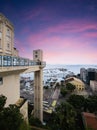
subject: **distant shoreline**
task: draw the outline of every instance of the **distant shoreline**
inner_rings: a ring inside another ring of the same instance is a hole
[[[69,65],[61,64],[47,64],[45,68],[44,67],[44,71],[45,69],[49,69],[62,68],[67,69],[67,70],[72,72],[76,74],[80,73],[80,68],[87,68],[85,69],[89,68],[93,68],[97,69],[97,65],[87,64],[77,64],[73,65],[67,64]]]

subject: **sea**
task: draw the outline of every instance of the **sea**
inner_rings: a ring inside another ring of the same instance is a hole
[[[72,65],[58,64],[52,64],[54,65],[51,64],[47,64],[45,68],[43,69],[48,69],[59,68],[63,68],[68,70],[69,71],[73,72],[75,74],[79,74],[80,73],[80,69],[83,68],[88,69],[89,68],[93,68],[97,69],[97,65],[91,65],[87,64],[86,66],[86,64],[80,65]]]
[[[58,64],[47,64],[45,68],[43,69],[45,70],[49,69],[47,70],[51,69],[55,69],[62,68],[67,70],[68,71],[72,72],[76,75],[80,73],[80,69],[83,68],[88,69],[89,68],[93,68],[97,69],[97,65],[85,65],[87,64],[83,65],[72,65]],[[34,73],[32,72],[30,73],[25,73],[20,75],[20,77],[31,77],[29,78],[34,79]]]

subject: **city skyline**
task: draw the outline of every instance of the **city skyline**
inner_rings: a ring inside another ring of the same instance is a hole
[[[20,56],[30,58],[31,60],[32,56],[32,51],[38,49],[42,49],[44,53],[44,59],[47,63],[48,64],[97,64],[97,57],[96,59],[97,51],[97,1],[95,0],[52,0],[35,0],[27,2],[26,0],[21,1],[17,0],[7,0],[9,1],[4,0],[0,0],[0,12],[2,13],[13,23],[15,31],[15,46],[19,51]]]

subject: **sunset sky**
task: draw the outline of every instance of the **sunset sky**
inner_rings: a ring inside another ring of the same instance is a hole
[[[44,53],[44,61],[46,61],[48,65],[49,64],[97,64],[97,0],[0,0],[0,12],[4,14],[13,24],[15,29],[14,28],[15,34],[15,46],[19,51],[20,56],[22,57],[26,57],[32,59],[32,51],[36,49],[42,49]]]

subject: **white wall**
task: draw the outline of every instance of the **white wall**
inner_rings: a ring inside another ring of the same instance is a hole
[[[90,86],[93,91],[97,91],[97,81],[94,81],[90,80]]]
[[[3,76],[3,83],[4,84],[0,85],[0,96],[2,94],[7,97],[6,107],[7,106],[10,104],[15,104],[18,99],[19,99],[20,95],[20,90],[19,75],[17,74],[11,74],[13,75]]]

